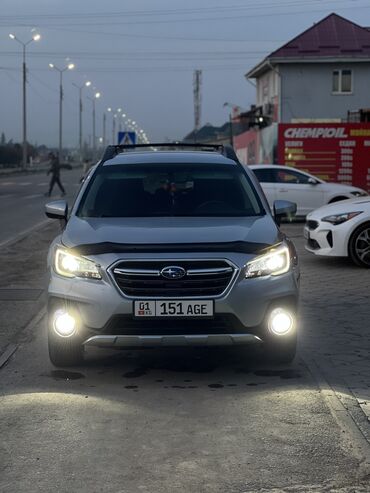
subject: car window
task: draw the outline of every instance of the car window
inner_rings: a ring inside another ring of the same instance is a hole
[[[301,173],[295,171],[278,169],[279,170],[274,170],[274,171],[276,178],[276,182],[280,183],[291,184],[308,184],[309,182],[309,176],[307,176]]]
[[[254,169],[253,171],[257,178],[260,183],[272,183],[276,181],[273,174],[271,169]]]
[[[246,174],[236,167],[232,169],[228,166],[224,167],[219,165],[181,165],[175,164],[165,165],[156,164],[152,165],[123,165],[101,166],[94,175],[80,202],[77,213],[81,217],[146,217],[189,216],[253,216],[265,214],[257,192]]]

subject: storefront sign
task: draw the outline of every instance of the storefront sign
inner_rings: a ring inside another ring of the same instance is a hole
[[[283,164],[301,169],[328,181],[357,186],[370,191],[370,124],[366,123],[334,124],[279,124],[278,143],[278,164]]]

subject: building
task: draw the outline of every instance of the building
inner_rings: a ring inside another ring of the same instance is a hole
[[[365,122],[370,120],[370,95],[369,91],[370,81],[370,29],[356,24],[336,14],[331,14],[302,33],[269,55],[246,74],[246,78],[256,80],[256,105],[249,114],[252,130],[237,137],[235,143],[239,156],[247,163],[258,162],[276,162],[278,157],[277,149],[278,143],[278,125],[282,123],[307,124],[353,122]]]

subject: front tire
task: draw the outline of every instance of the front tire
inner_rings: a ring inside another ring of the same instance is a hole
[[[359,266],[366,268],[370,268],[370,223],[365,223],[358,227],[353,233],[350,238],[349,243],[348,250],[349,256],[354,263]]]
[[[82,363],[84,359],[83,356],[83,347],[80,338],[76,336],[68,337],[61,337],[57,335],[52,327],[49,327],[48,336],[48,340],[49,358],[53,365],[59,367],[76,366]]]

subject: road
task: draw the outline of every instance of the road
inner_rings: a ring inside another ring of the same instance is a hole
[[[46,202],[60,197],[60,189],[55,185],[51,199],[44,196],[48,189],[50,178],[46,173],[36,173],[32,174],[12,175],[0,177],[0,245],[12,238],[20,232],[31,228],[42,221],[46,220],[44,213],[44,206]],[[81,174],[81,169],[69,170],[61,170],[61,179],[67,192],[67,199],[71,200],[79,186],[79,181]]]
[[[59,229],[55,221],[11,246],[0,248],[0,364],[5,363],[0,370],[0,491],[36,493],[41,492],[175,493],[179,492],[232,493],[328,492],[361,493],[370,491],[370,434],[366,408],[369,396],[369,340],[366,322],[370,318],[368,296],[368,272],[357,268],[345,260],[317,259],[303,251],[302,223],[283,226],[298,248],[302,265],[302,299],[301,332],[298,357],[290,367],[267,365],[247,350],[166,350],[114,352],[91,350],[85,365],[60,371],[50,364],[47,353],[45,318],[42,310],[32,318],[42,306],[45,287],[45,254],[49,242]],[[20,208],[13,216],[18,230],[24,225]],[[35,211],[43,209],[44,197],[36,198]],[[40,218],[33,212],[32,221],[36,224]]]

